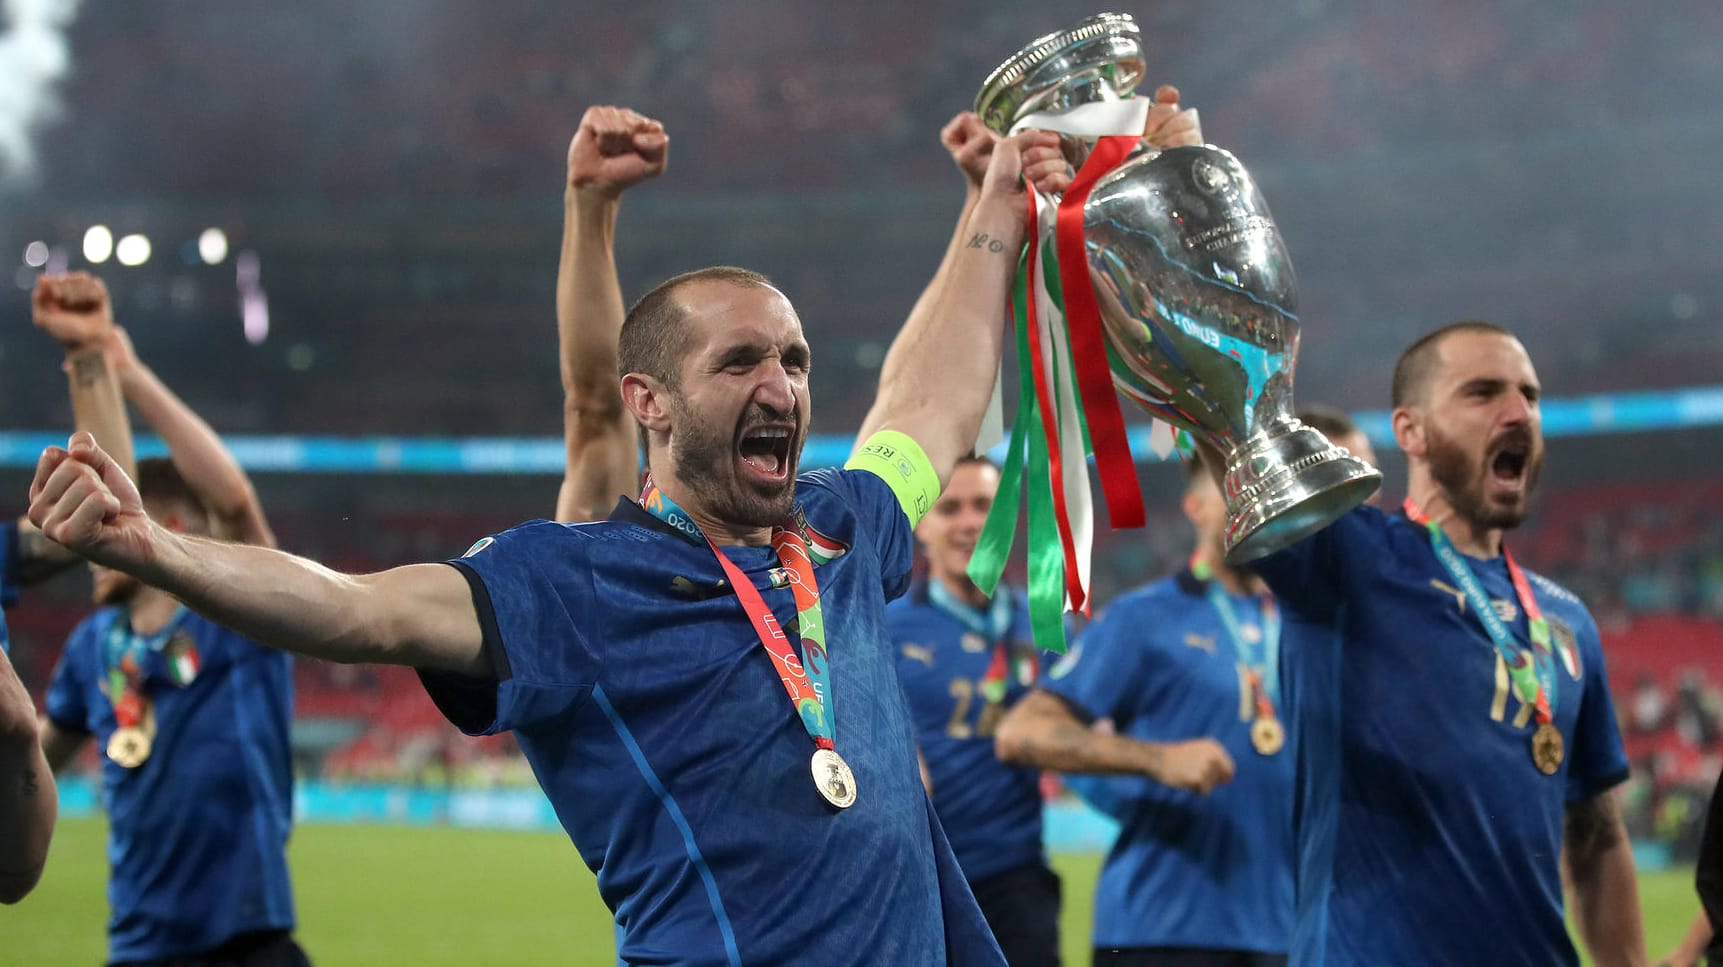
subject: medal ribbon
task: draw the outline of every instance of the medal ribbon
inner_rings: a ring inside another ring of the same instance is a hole
[[[692,518],[649,480],[640,502],[647,510],[668,523],[692,541],[697,533],[714,554],[764,647],[773,660],[791,703],[817,748],[835,749],[835,723],[829,686],[829,668],[822,613],[812,560],[802,530],[799,506],[789,524],[774,526],[770,540],[791,586],[798,612],[798,630],[804,653],[799,657],[771,610],[745,574],[699,531]]]
[[[1263,619],[1260,650],[1247,640],[1230,596],[1215,577],[1213,566],[1206,560],[1194,554],[1189,565],[1194,577],[1205,584],[1206,597],[1220,619],[1248,671],[1257,719],[1272,719],[1276,717],[1275,706],[1278,700],[1278,660],[1281,632],[1281,618],[1277,604],[1272,595],[1265,592],[1259,596]]]
[[[1403,504],[1403,510],[1412,522],[1427,528],[1434,553],[1465,594],[1506,667],[1516,694],[1522,702],[1534,705],[1538,723],[1547,725],[1553,721],[1552,707],[1557,703],[1555,664],[1548,621],[1542,614],[1525,575],[1504,543],[1502,547],[1503,556],[1521,608],[1526,614],[1533,648],[1528,662],[1528,652],[1516,642],[1510,630],[1497,614],[1475,575],[1437,523],[1431,519],[1408,497]]]
[[[987,669],[979,684],[979,691],[987,702],[997,704],[1003,701],[1008,688],[1008,675],[1015,673],[1019,682],[1027,685],[1033,681],[1037,673],[1037,663],[1034,656],[1013,654],[1007,641],[1012,615],[1012,604],[1008,592],[1000,592],[994,596],[985,615],[960,600],[948,590],[936,577],[928,581],[929,602],[993,645],[992,654]]]
[[[166,625],[153,635],[139,635],[131,630],[129,613],[124,608],[118,611],[109,627],[105,638],[108,692],[118,726],[122,728],[139,726],[143,720],[144,702],[141,685],[144,672],[142,660],[149,651],[159,651],[176,630],[189,611],[182,603],[177,606]]]

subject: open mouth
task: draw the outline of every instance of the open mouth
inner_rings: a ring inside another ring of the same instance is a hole
[[[762,477],[776,481],[786,479],[789,473],[792,432],[790,427],[762,426],[751,428],[744,432],[738,444],[738,453],[743,463]]]
[[[1520,443],[1513,443],[1505,446],[1496,453],[1489,465],[1492,477],[1498,481],[1506,483],[1518,482],[1524,478],[1529,458],[1529,447]]]

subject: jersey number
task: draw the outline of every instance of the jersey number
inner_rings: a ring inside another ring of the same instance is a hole
[[[979,690],[977,681],[963,678],[953,678],[949,686],[949,692],[955,701],[953,711],[946,728],[946,733],[950,738],[965,739],[977,737],[984,738],[992,737],[1003,714],[1003,703],[984,701],[978,723],[972,727],[969,723],[969,712]]]

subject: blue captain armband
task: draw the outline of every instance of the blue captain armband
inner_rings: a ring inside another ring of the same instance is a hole
[[[904,433],[894,430],[880,430],[869,437],[851,456],[845,464],[845,469],[865,471],[882,479],[894,493],[913,529],[931,508],[940,491],[938,477],[927,456],[916,441]]]

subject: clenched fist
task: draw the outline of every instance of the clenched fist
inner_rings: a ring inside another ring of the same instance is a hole
[[[568,154],[568,187],[572,191],[614,200],[627,188],[661,174],[668,163],[668,137],[660,123],[627,108],[596,106],[587,110],[571,143]]]
[[[1235,766],[1230,756],[1220,743],[1209,737],[1161,745],[1159,760],[1150,772],[1150,777],[1164,785],[1206,795],[1216,787],[1230,782],[1234,776]]]
[[[72,436],[67,448],[49,447],[42,453],[30,491],[29,520],[50,539],[97,564],[124,570],[152,561],[158,529],[147,516],[135,484],[86,431]]]
[[[43,275],[38,278],[32,299],[34,323],[71,351],[104,346],[113,327],[113,316],[110,298],[105,285],[100,279],[82,271],[60,275]]]
[[[940,141],[950,154],[953,161],[964,174],[971,190],[979,190],[984,180],[992,153],[998,137],[984,125],[976,113],[965,111],[955,116],[940,132]]]

